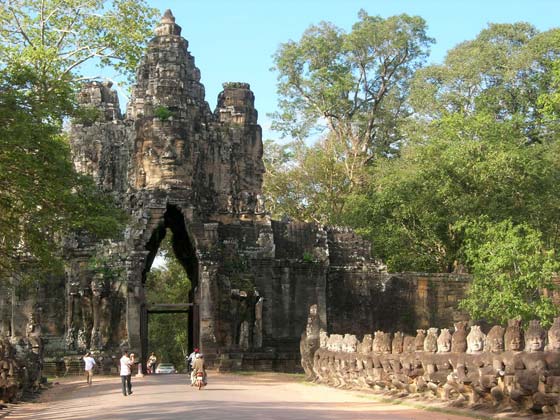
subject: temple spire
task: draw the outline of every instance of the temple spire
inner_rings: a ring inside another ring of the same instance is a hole
[[[177,35],[181,35],[181,27],[175,23],[175,18],[172,13],[170,9],[167,9],[164,13],[161,20],[159,26],[155,30],[156,36]]]

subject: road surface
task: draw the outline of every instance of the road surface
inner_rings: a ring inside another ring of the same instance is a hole
[[[200,391],[187,384],[187,375],[153,375],[142,378],[132,378],[133,394],[125,397],[121,394],[119,377],[94,377],[94,383],[90,388],[82,378],[66,378],[49,390],[44,392],[38,402],[17,405],[4,420],[86,420],[126,420],[130,419],[157,420],[177,419],[228,420],[268,419],[281,420],[313,419],[324,420],[466,420],[470,417],[425,411],[408,406],[382,403],[363,393],[336,389],[304,382],[298,376],[277,374],[238,375],[209,372],[209,385]]]

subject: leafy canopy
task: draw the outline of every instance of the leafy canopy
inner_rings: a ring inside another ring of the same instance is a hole
[[[509,220],[493,223],[484,218],[476,221],[467,221],[460,226],[465,234],[464,250],[474,278],[469,290],[467,298],[461,302],[461,307],[467,310],[474,319],[483,318],[488,321],[504,324],[510,319],[519,316],[525,321],[537,318],[543,320],[545,324],[550,324],[550,320],[558,314],[558,309],[549,297],[543,294],[543,290],[554,290],[553,275],[558,272],[560,265],[553,251],[546,251],[539,232],[524,223],[514,224]]]
[[[429,47],[433,40],[426,35],[426,24],[422,18],[403,14],[385,19],[378,16],[370,16],[362,10],[359,14],[359,19],[348,34],[328,21],[309,27],[298,42],[290,41],[281,45],[273,58],[278,76],[279,112],[275,114],[273,127],[301,143],[294,147],[295,157],[289,170],[283,172],[291,189],[283,191],[275,187],[265,191],[276,207],[285,201],[306,209],[305,216],[308,220],[322,220],[341,217],[347,194],[364,181],[364,169],[380,156],[395,153],[402,138],[400,122],[409,114],[404,102],[408,95],[410,80],[415,70],[422,65],[429,52]],[[311,149],[302,143],[307,137],[321,135],[320,141]],[[265,186],[273,186],[271,181]]]
[[[62,128],[64,120],[75,113],[75,93],[83,65],[96,60],[99,65],[113,65],[122,72],[130,74],[151,31],[156,11],[146,6],[144,1],[26,0],[10,0],[0,4],[0,129],[0,277],[22,276],[21,264],[32,261],[43,269],[60,269],[57,244],[61,236],[72,231],[85,230],[101,238],[115,235],[125,216],[115,208],[111,198],[101,194],[91,179],[76,173],[72,166],[67,138]]]

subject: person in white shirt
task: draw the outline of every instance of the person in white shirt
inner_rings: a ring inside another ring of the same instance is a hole
[[[90,352],[87,352],[85,356],[83,358],[85,365],[85,369],[86,381],[91,387],[92,383],[93,375],[93,370],[96,363]]]
[[[190,354],[186,360],[187,368],[190,371],[188,372],[192,371],[192,368],[196,358],[196,355],[199,354],[199,350],[198,348],[194,348],[194,351]]]
[[[120,374],[122,385],[122,391],[124,396],[132,394],[131,377],[131,370],[132,362],[128,355],[128,351],[123,351],[123,355],[120,360]]]

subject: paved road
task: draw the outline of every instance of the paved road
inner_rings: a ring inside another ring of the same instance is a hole
[[[290,375],[266,374],[251,376],[209,373],[209,386],[200,391],[187,385],[187,377],[183,375],[156,375],[133,379],[133,394],[126,397],[120,393],[120,379],[116,377],[95,377],[93,386],[88,387],[83,380],[74,379],[64,381],[42,394],[41,402],[18,405],[5,420],[25,419],[46,420],[121,420],[135,419],[150,420],[183,419],[221,420],[254,419],[293,420],[297,419],[376,420],[466,420],[467,417],[424,411],[406,406],[386,404],[372,400],[363,394],[304,383]]]

